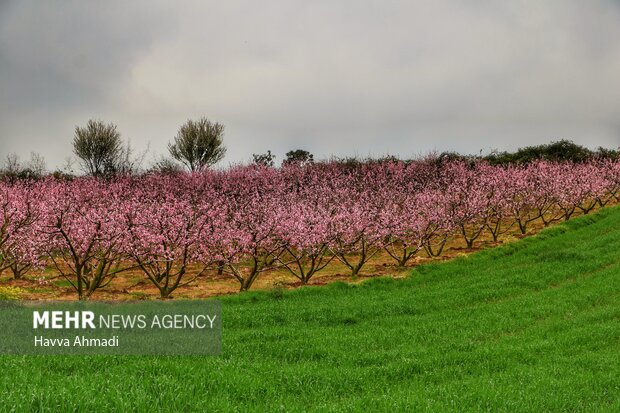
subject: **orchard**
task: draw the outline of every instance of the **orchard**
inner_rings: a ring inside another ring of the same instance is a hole
[[[291,163],[278,168],[258,165],[232,167],[228,170],[104,178],[84,177],[68,180],[52,178],[0,182],[0,267],[19,279],[33,269],[48,268],[71,285],[79,299],[88,299],[98,290],[114,283],[115,276],[126,271],[138,271],[166,298],[208,271],[217,271],[236,280],[241,291],[249,290],[261,273],[276,268],[286,269],[292,278],[306,285],[316,273],[338,260],[355,277],[375,254],[386,251],[398,266],[407,266],[421,251],[430,256],[440,255],[447,240],[458,237],[471,249],[485,233],[496,242],[511,228],[528,235],[534,221],[548,225],[620,201],[620,161],[592,160],[582,163],[537,161],[522,165],[491,165],[487,163],[424,159],[410,162],[395,161],[369,162],[352,165],[337,162]]]

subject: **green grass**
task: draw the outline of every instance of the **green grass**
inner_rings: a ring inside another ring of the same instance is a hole
[[[223,355],[216,357],[0,357],[0,409],[8,411],[280,411],[585,411],[620,411],[620,209],[612,208],[559,225],[528,239],[444,263],[421,266],[407,280],[375,279],[356,286],[338,283],[325,287],[310,287],[288,292],[247,293],[223,299],[224,322]]]

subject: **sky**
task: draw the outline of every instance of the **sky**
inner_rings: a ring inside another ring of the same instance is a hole
[[[0,0],[0,159],[13,152],[26,160],[32,150],[46,157],[49,170],[61,167],[72,152],[71,143],[76,125],[84,125],[92,118],[115,123],[122,135],[137,152],[147,150],[146,163],[167,153],[167,146],[185,121],[205,116],[226,126],[224,141],[228,151],[221,165],[249,161],[254,153],[274,152],[278,163],[290,149],[306,149],[316,157],[396,155],[403,158],[448,150],[471,153],[505,150],[567,138],[588,147],[620,147],[620,0],[555,0],[541,1],[455,0],[401,1],[379,0],[304,1],[290,0],[242,1],[68,1]]]

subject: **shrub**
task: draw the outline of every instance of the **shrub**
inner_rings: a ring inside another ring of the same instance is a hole
[[[5,287],[1,286],[0,286],[0,300],[18,300],[22,297],[24,290],[18,287],[6,286]]]

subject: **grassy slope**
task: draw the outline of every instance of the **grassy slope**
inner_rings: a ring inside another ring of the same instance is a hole
[[[446,263],[419,267],[408,280],[375,279],[355,287],[341,284],[282,293],[249,293],[224,299],[224,353],[219,357],[87,357],[0,357],[0,410],[54,409],[88,411],[115,410],[287,410],[385,410],[600,411],[620,411],[620,209],[614,207],[564,224],[522,241]]]

